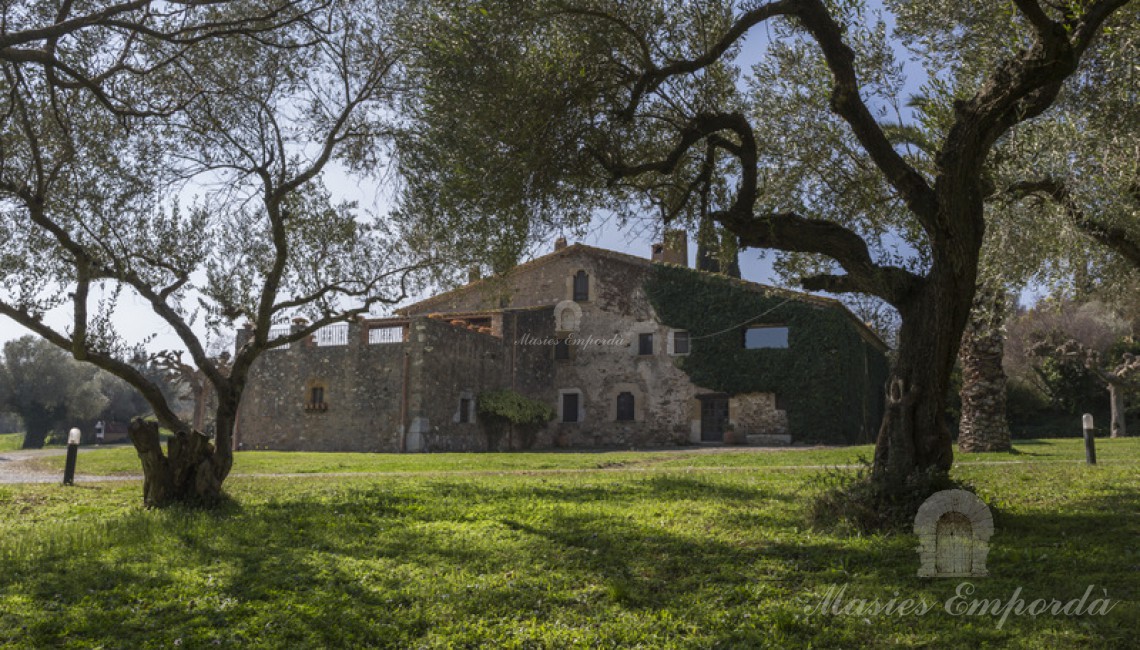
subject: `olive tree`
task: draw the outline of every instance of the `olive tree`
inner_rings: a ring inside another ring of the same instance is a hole
[[[0,103],[0,230],[8,243],[0,263],[0,311],[60,348],[127,381],[148,399],[158,423],[134,421],[129,432],[143,464],[145,503],[157,506],[177,500],[217,498],[233,464],[232,438],[237,410],[252,366],[262,352],[308,337],[324,325],[353,319],[376,305],[401,300],[415,267],[387,232],[384,220],[331,197],[324,173],[338,161],[346,172],[372,173],[380,162],[393,104],[403,83],[400,51],[389,30],[398,5],[348,1],[285,4],[228,2],[158,5],[140,2],[102,22],[92,19],[59,37],[60,19],[44,8],[27,14],[48,24],[30,42],[53,61],[0,59],[4,88]],[[214,439],[179,418],[157,382],[128,361],[134,349],[115,329],[117,304],[125,296],[142,303],[176,335],[215,396]],[[207,338],[244,322],[252,324],[253,335],[225,361],[208,353]],[[308,325],[283,334],[273,328],[300,316]],[[46,315],[62,311],[71,315],[67,327],[52,326]],[[158,424],[174,432],[165,453],[159,443]]]
[[[944,416],[948,382],[974,296],[987,224],[986,201],[994,192],[986,166],[999,144],[1020,126],[1046,114],[1124,0],[1048,3],[1026,0],[1006,4],[941,2],[884,2],[897,24],[893,31],[859,1],[785,0],[739,3],[557,1],[538,3],[437,3],[422,18],[430,37],[417,63],[427,73],[406,166],[419,171],[424,161],[446,161],[460,181],[409,193],[409,205],[423,205],[425,197],[444,197],[438,224],[466,216],[485,224],[493,214],[510,214],[499,226],[547,224],[560,213],[565,223],[581,223],[581,206],[651,214],[668,222],[708,217],[737,237],[742,247],[773,249],[792,256],[807,290],[875,295],[900,314],[897,355],[886,392],[886,415],[875,447],[874,476],[896,490],[916,471],[947,471],[952,463],[951,437]],[[916,118],[903,118],[904,69],[894,53],[901,48],[928,68],[930,103],[915,105]],[[744,80],[737,60],[746,36],[767,35],[766,51]],[[1002,20],[1001,39],[987,39],[982,53],[969,52],[977,34],[992,35],[994,15]],[[916,123],[928,147],[911,146]]]

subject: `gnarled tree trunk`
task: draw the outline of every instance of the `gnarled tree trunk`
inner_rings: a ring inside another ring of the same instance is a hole
[[[52,426],[53,418],[49,415],[40,411],[36,411],[22,414],[24,429],[24,437],[22,443],[22,449],[40,449],[44,447],[49,428]]]
[[[232,468],[232,452],[229,443],[233,422],[232,416],[224,422],[219,416],[218,426],[219,436],[213,441],[199,431],[180,429],[168,440],[166,454],[162,450],[158,423],[136,418],[129,424],[128,433],[141,461],[144,477],[144,504],[148,507],[160,507],[177,502],[214,502],[222,498],[222,484]],[[226,436],[220,435],[224,429]]]
[[[902,306],[897,360],[888,378],[885,414],[876,444],[873,472],[874,478],[892,485],[900,485],[912,473],[931,470],[948,472],[953,460],[952,441],[945,413],[949,379],[957,351],[957,344],[968,314],[973,295],[972,278],[954,278],[948,273],[932,272],[923,287],[912,300]]]
[[[1004,291],[980,291],[962,338],[959,355],[962,372],[961,407],[959,438],[959,449],[965,453],[1007,451],[1011,449],[1010,433],[1006,413],[1006,377],[1002,364],[1005,337],[1002,325],[1004,320],[1005,298]]]

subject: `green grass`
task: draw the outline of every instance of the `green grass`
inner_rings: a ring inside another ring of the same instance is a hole
[[[0,435],[0,452],[17,450],[21,448],[24,437],[24,433],[5,433]]]
[[[698,450],[682,448],[665,451],[613,451],[586,453],[574,452],[397,454],[249,451],[237,453],[233,471],[240,475],[315,473],[395,473],[533,471],[553,470],[701,468],[830,466],[854,464],[873,455],[873,445],[851,447],[829,447],[787,451],[767,450],[762,448]],[[1016,440],[1013,453],[959,454],[955,458],[959,464],[1007,462],[1082,462],[1084,458],[1083,440],[1079,439]],[[85,448],[78,461],[77,471],[81,474],[101,476],[136,475],[140,472],[138,459],[133,447],[126,445],[110,448]],[[1099,439],[1097,443],[1098,461],[1104,464],[1140,461],[1140,448],[1129,439]],[[61,455],[29,460],[29,467],[53,473],[62,472],[64,459]]]
[[[240,474],[303,473],[370,473],[527,471],[605,469],[642,467],[763,466],[815,464],[826,465],[847,464],[872,453],[871,446],[787,451],[756,449],[736,451],[682,449],[663,451],[547,452],[511,453],[370,454],[352,453],[247,451],[236,454],[234,472]],[[132,446],[97,449],[86,448],[79,459],[78,471],[83,474],[100,475],[139,474],[139,461]],[[33,468],[51,472],[62,471],[64,460],[60,457],[45,457],[30,462]]]
[[[1019,443],[1018,465],[964,462],[954,471],[994,506],[996,530],[989,559],[991,577],[972,580],[979,598],[1006,600],[1020,586],[1024,598],[1078,599],[1090,584],[1122,603],[1106,616],[1011,616],[999,630],[994,616],[951,616],[941,609],[961,581],[918,579],[914,536],[855,536],[810,530],[805,524],[815,471],[777,466],[835,464],[867,449],[759,453],[623,452],[612,454],[361,455],[241,453],[234,471],[248,472],[293,458],[292,465],[274,471],[355,471],[348,477],[235,476],[226,484],[233,500],[217,511],[142,510],[138,483],[0,486],[0,646],[22,648],[264,647],[269,648],[396,647],[679,647],[1123,648],[1140,634],[1140,549],[1140,440],[1098,441],[1102,464],[1093,468],[1073,461],[1079,442]],[[922,598],[935,607],[924,616],[808,614],[830,588],[844,585],[846,598]],[[109,463],[123,450],[99,450],[79,458]],[[580,469],[584,471],[526,473],[532,469]],[[363,472],[423,472],[410,475]]]

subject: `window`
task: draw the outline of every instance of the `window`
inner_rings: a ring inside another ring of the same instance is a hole
[[[562,393],[562,422],[571,423],[579,421],[579,394],[575,392]]]
[[[653,355],[653,333],[643,333],[639,335],[639,340],[638,355]]]
[[[310,412],[322,412],[327,410],[327,405],[325,402],[325,389],[323,385],[317,384],[310,384],[308,388],[307,402],[304,405],[304,410]]]
[[[575,275],[573,279],[573,300],[577,302],[589,301],[589,278],[587,273],[583,270],[579,270]]]
[[[784,395],[780,393],[776,393],[774,397],[774,405],[775,409],[785,411],[787,410],[787,403],[786,399]]]
[[[749,349],[776,348],[788,348],[788,326],[756,326],[744,329],[744,348]]]
[[[676,331],[672,333],[673,341],[673,349],[672,353],[676,355],[687,355],[690,351],[690,336],[688,331]]]
[[[472,422],[471,413],[472,399],[468,398],[460,398],[459,417],[459,423],[468,423]]]
[[[628,392],[622,392],[618,394],[616,401],[616,421],[633,421],[635,418],[635,399],[632,393]]]
[[[554,358],[557,360],[568,360],[571,358],[570,345],[568,339],[561,338],[556,341],[554,348]]]
[[[395,326],[374,328],[368,330],[368,345],[399,343],[404,342],[404,326]]]

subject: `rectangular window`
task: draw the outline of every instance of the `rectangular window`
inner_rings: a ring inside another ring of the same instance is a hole
[[[787,411],[787,403],[784,395],[780,393],[775,393],[774,406],[777,410]]]
[[[616,421],[633,421],[635,418],[635,397],[629,392],[622,392],[617,396],[616,403]]]
[[[404,342],[404,326],[392,326],[388,327],[373,328],[368,331],[368,341],[369,345],[398,343]]]
[[[690,351],[690,336],[688,331],[675,331],[673,334],[673,354],[678,355],[687,355]]]
[[[471,423],[471,406],[472,400],[469,398],[461,398],[460,402],[459,423]]]
[[[639,335],[639,355],[653,355],[653,333],[643,333]]]
[[[310,394],[310,403],[314,405],[318,405],[324,403],[324,391],[323,387],[312,387]]]
[[[788,326],[755,326],[744,329],[744,349],[788,348]]]
[[[554,358],[557,360],[568,360],[571,358],[569,341],[566,339],[559,339],[554,346]]]
[[[562,422],[571,423],[580,421],[578,415],[579,404],[579,393],[564,393],[562,396],[563,415]]]

